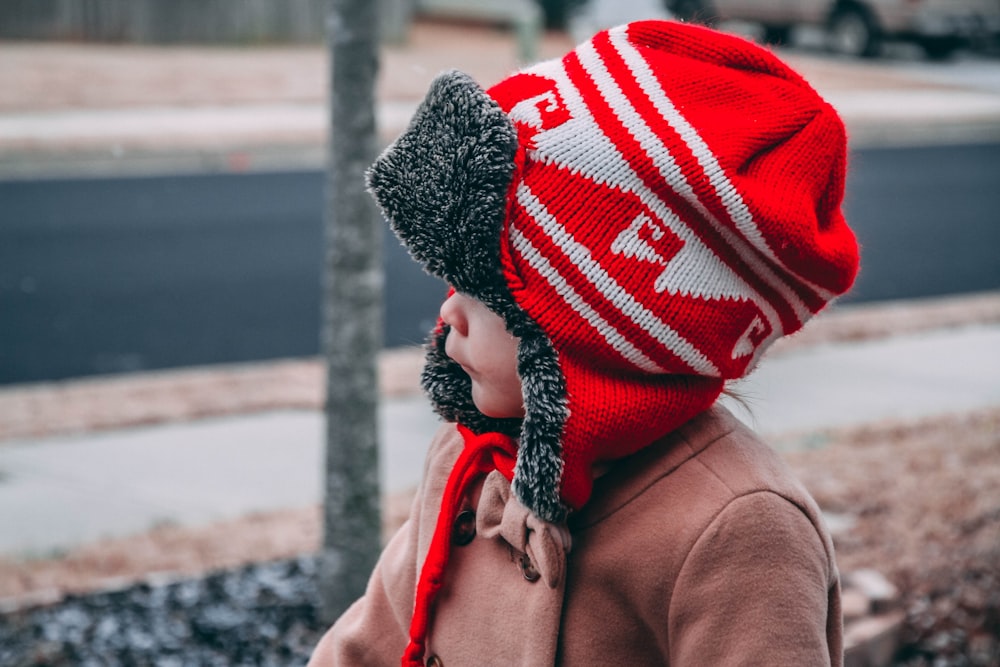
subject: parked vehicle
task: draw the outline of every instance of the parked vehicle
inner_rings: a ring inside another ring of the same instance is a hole
[[[711,24],[721,20],[740,20],[758,23],[764,27],[764,40],[770,43],[786,43],[792,28],[800,24],[826,27],[829,47],[836,52],[855,56],[872,57],[878,55],[885,40],[905,40],[919,43],[932,59],[946,58],[959,48],[977,40],[985,42],[1000,36],[1000,1],[996,0],[665,0],[667,7],[677,18]]]

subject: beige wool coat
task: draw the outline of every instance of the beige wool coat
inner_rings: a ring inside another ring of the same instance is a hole
[[[427,642],[427,664],[446,667],[582,665],[668,665],[673,667],[747,665],[800,667],[843,664],[839,579],[831,541],[816,504],[777,455],[723,408],[714,407],[655,444],[618,463],[596,481],[591,501],[562,528],[540,522],[511,495],[508,483],[499,473],[491,473],[467,504],[476,511],[476,537],[466,546],[453,546],[446,582],[435,607]],[[309,666],[398,665],[406,644],[418,575],[432,535],[447,476],[464,443],[453,424],[443,425],[428,454],[424,480],[408,520],[386,547],[363,595],[329,630],[316,649]]]

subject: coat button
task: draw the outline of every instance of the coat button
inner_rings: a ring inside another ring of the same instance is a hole
[[[453,526],[452,535],[451,539],[453,544],[459,546],[466,546],[473,540],[476,534],[476,516],[474,511],[470,510],[464,510],[457,516]]]
[[[519,560],[519,566],[522,572],[524,579],[529,582],[532,583],[536,582],[541,576],[534,566],[527,554],[522,554]]]
[[[427,663],[426,662],[427,667],[443,667],[443,663],[437,655],[433,655],[428,658]]]

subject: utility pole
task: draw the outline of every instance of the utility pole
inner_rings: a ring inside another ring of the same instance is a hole
[[[330,623],[362,594],[379,553],[381,526],[377,442],[377,356],[382,344],[383,274],[381,260],[381,228],[375,207],[364,186],[364,172],[374,159],[376,148],[374,89],[378,65],[377,3],[370,0],[330,0],[327,29],[330,58],[330,129],[325,231],[324,288],[322,345],[326,361],[326,442],[324,536],[319,568],[323,617]]]

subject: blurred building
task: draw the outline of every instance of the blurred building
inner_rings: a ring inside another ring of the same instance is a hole
[[[330,0],[4,0],[0,5],[0,39],[93,41],[145,43],[232,43],[315,42],[323,39]],[[377,0],[381,5],[381,26],[387,38],[394,41],[404,38],[409,21],[417,14],[494,21],[515,27],[523,19],[534,20],[533,13],[544,19],[545,27],[561,29],[566,26],[570,10],[583,4],[585,0]]]
[[[296,42],[317,41],[323,38],[328,0],[6,0],[0,4],[0,38],[9,39],[102,41],[152,43],[206,42],[252,43],[261,42]]]

